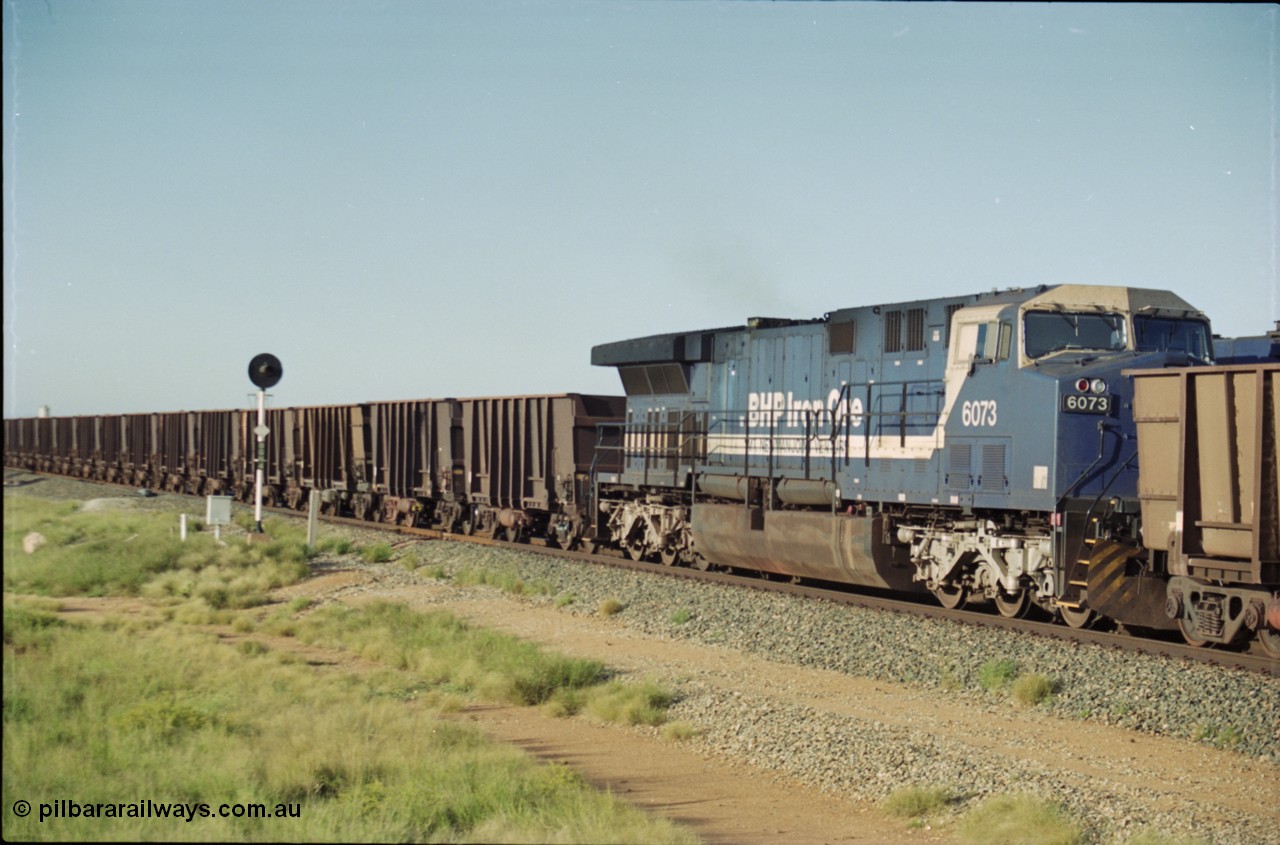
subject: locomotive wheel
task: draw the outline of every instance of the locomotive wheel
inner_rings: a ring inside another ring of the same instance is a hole
[[[1082,602],[1080,608],[1070,608],[1058,605],[1058,612],[1065,623],[1070,627],[1076,629],[1084,629],[1089,627],[1097,620],[1097,614],[1091,609],[1086,606]]]
[[[680,549],[669,546],[663,548],[660,553],[660,558],[662,563],[667,566],[674,566],[680,561]]]
[[[939,602],[944,608],[952,610],[959,608],[965,603],[968,597],[968,589],[963,586],[940,585],[932,591]]]
[[[646,548],[642,545],[634,545],[630,543],[624,543],[622,548],[627,559],[635,562],[639,562],[643,561],[647,553]]]
[[[1025,618],[1032,604],[1030,592],[1024,589],[1019,590],[1011,595],[997,587],[994,603],[1000,615],[1006,618],[1017,619]]]
[[[1205,639],[1199,638],[1196,633],[1194,626],[1186,618],[1179,618],[1178,623],[1179,630],[1187,644],[1196,647],[1205,647],[1209,642]]]

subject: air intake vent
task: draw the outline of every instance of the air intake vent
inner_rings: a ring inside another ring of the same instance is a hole
[[[1004,444],[989,445],[985,444],[982,447],[982,465],[979,483],[980,489],[984,492],[1004,493],[1007,488],[1007,479],[1005,473],[1005,466],[1006,448]]]
[[[946,479],[947,488],[953,490],[968,490],[972,485],[971,470],[972,444],[959,444],[948,446],[948,461]]]

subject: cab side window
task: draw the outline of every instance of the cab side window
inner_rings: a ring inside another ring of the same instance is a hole
[[[1007,323],[993,321],[984,323],[959,325],[955,340],[956,362],[995,362],[1007,359],[1010,353],[1012,336],[1012,327]]]

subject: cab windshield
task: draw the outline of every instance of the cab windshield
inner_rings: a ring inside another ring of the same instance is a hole
[[[1203,321],[1196,320],[1136,315],[1133,319],[1136,349],[1143,351],[1184,351],[1188,356],[1203,362],[1210,362],[1212,357],[1210,335],[1207,325]]]
[[[1024,323],[1025,353],[1029,358],[1038,358],[1066,350],[1121,351],[1128,348],[1124,315],[1116,313],[1049,311],[1032,311],[1025,314]]]

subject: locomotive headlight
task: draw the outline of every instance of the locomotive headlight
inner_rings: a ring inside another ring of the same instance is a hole
[[[1103,394],[1107,388],[1107,383],[1102,379],[1096,378],[1091,381],[1089,385],[1091,392],[1097,395]]]

